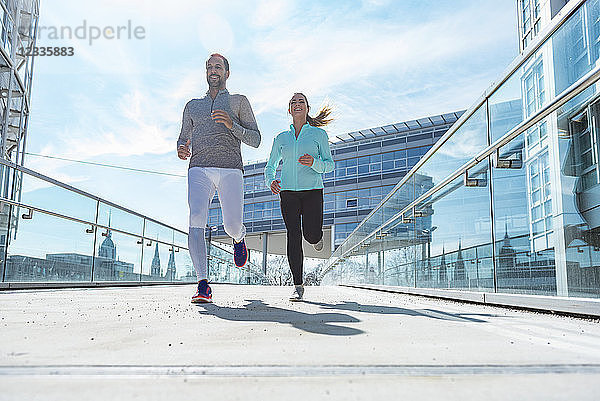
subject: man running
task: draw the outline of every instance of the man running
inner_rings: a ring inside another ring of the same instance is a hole
[[[190,212],[188,245],[190,254],[198,279],[198,290],[192,298],[192,302],[212,302],[212,291],[208,284],[205,233],[208,217],[209,204],[217,190],[222,211],[225,232],[233,239],[235,264],[239,267],[245,266],[248,259],[248,252],[244,239],[246,231],[242,221],[243,213],[243,167],[241,153],[241,142],[256,148],[260,145],[261,136],[248,99],[242,95],[229,93],[226,88],[226,81],[230,75],[228,59],[219,54],[212,54],[206,63],[206,75],[209,89],[205,98],[189,100],[184,109],[181,133],[177,142],[179,159],[186,160],[191,156],[188,173],[188,200]]]

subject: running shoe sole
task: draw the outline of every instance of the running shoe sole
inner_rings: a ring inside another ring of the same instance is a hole
[[[192,297],[191,302],[192,303],[212,303],[212,298],[198,297]]]

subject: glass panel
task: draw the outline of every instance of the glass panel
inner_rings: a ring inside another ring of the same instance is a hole
[[[462,177],[455,180],[431,198],[415,207],[415,233],[417,280],[417,286],[428,287],[456,288],[474,290],[482,290],[493,289],[493,274],[488,161],[484,161],[469,170],[469,178],[481,180],[478,187],[465,187]]]
[[[156,222],[146,220],[144,233],[144,237],[170,244],[174,243],[175,235],[175,231],[165,226],[155,223]]]
[[[117,208],[101,203],[100,202],[98,214],[98,224],[125,231],[132,234],[142,235],[143,223],[143,218],[137,216]]]
[[[90,227],[86,225],[40,213],[34,213],[32,219],[22,219],[23,208],[19,212],[15,212],[19,217],[17,226],[13,226],[9,240],[8,253],[5,276],[5,281],[90,281],[91,276],[94,235],[85,232]]]
[[[248,280],[249,274],[245,271],[236,267],[232,262],[232,255],[228,252],[214,243],[210,248],[209,266],[208,271],[209,281],[225,283],[246,283]]]
[[[415,244],[414,240],[415,236],[414,221],[408,221],[404,222],[400,219],[397,219],[385,229],[382,247],[383,251],[383,264],[384,268],[382,280],[384,284],[389,285],[405,286],[414,287],[415,259]]]
[[[32,206],[66,215],[72,217],[91,222],[95,222],[97,202],[92,199],[51,184],[39,179],[23,173],[21,201],[19,202]]]
[[[495,247],[498,291],[503,292],[551,295],[556,295],[556,279],[554,255],[554,247],[546,242],[547,235],[551,232],[551,228],[544,225],[543,217],[547,215],[552,216],[552,209],[542,207],[543,198],[549,198],[550,193],[545,194],[539,190],[540,185],[538,180],[540,163],[544,164],[547,159],[538,151],[534,153],[526,150],[524,133],[500,149],[500,159],[511,160],[523,160],[522,168],[495,168],[493,173],[495,231],[496,243]]]
[[[184,248],[176,247],[175,248],[176,281],[196,282],[197,280],[196,274],[189,253],[188,249]]]
[[[577,297],[600,297],[600,168],[598,163],[600,152],[600,102],[594,97],[595,87],[591,88],[561,109],[557,116],[559,157],[550,166],[559,180],[550,180],[560,182],[560,187],[553,190],[563,198],[558,202],[551,202],[554,208],[562,203],[562,210],[557,210],[554,215],[554,225],[558,235],[555,240],[564,241],[565,261],[557,260],[557,285],[559,294]]]
[[[401,200],[394,206],[385,205],[368,219],[335,251],[335,255],[344,255],[370,233],[377,232],[376,236],[341,260],[332,275],[335,279],[380,282],[393,285],[439,287],[486,290],[495,288],[491,255],[495,253],[497,290],[503,292],[571,296],[600,297],[600,132],[600,105],[595,84],[502,148],[495,168],[490,173],[487,160],[468,172],[478,186],[464,187],[462,177],[417,206],[414,220],[397,221],[381,228],[403,205]],[[495,142],[527,117],[531,116],[598,64],[600,45],[600,1],[587,0],[569,18],[488,100],[491,139]],[[419,196],[467,162],[487,145],[486,106],[482,106],[425,162],[411,179],[414,190],[409,196]],[[539,16],[538,2],[523,1],[522,6],[523,44],[531,42]],[[491,244],[490,189],[493,189],[495,244]],[[382,251],[382,275],[371,255]]]
[[[430,179],[434,186],[472,158],[487,146],[487,126],[485,104],[478,109],[473,114],[417,171],[417,173]]]
[[[173,247],[156,241],[153,241],[146,239],[143,254],[143,275],[142,279],[150,281],[174,281],[178,274],[176,261],[177,259]]]
[[[503,136],[516,126],[523,121],[523,105],[521,97],[521,82],[519,77],[516,73],[500,87],[488,100],[490,120],[490,128],[492,143]]]
[[[188,237],[187,233],[183,233],[178,231],[174,231],[174,244],[178,247],[187,248],[188,244]]]
[[[414,192],[414,187],[415,177],[419,184],[419,194],[422,194],[425,188],[431,188],[426,185],[427,179],[422,179],[422,176],[417,174],[411,177],[394,193],[390,197],[382,206],[383,213],[382,223],[392,218],[415,199]]]
[[[552,49],[554,65],[554,77],[556,94],[560,93],[590,70],[595,65],[598,58],[598,46],[597,37],[600,13],[597,1],[588,1],[582,5],[552,37]],[[590,42],[588,38],[592,38],[594,47],[590,47]]]
[[[124,234],[110,230],[98,230],[96,236],[97,253],[94,262],[94,281],[140,281],[140,264],[142,253],[142,245],[138,243],[140,238]]]

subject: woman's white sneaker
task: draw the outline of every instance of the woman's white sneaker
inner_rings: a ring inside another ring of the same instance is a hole
[[[303,297],[304,292],[304,288],[303,285],[296,285],[294,291],[289,299],[291,301],[301,301]]]
[[[323,240],[323,236],[316,244],[313,244],[314,249],[318,252],[320,252],[323,248],[324,244]]]

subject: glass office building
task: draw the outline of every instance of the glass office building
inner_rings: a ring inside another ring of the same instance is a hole
[[[325,283],[365,283],[418,288],[438,288],[500,293],[535,294],[600,298],[600,172],[598,160],[600,149],[600,100],[598,95],[600,71],[600,0],[572,0],[563,5],[546,26],[542,26],[502,77],[467,111],[390,193],[358,226],[322,267],[321,278]],[[416,189],[425,176],[431,181],[431,188],[421,193]],[[525,3],[537,2],[519,0],[519,11]]]
[[[2,158],[23,166],[29,113],[33,66],[33,58],[31,50],[36,41],[36,30],[39,13],[39,0],[0,0],[0,93],[1,117],[0,128],[1,135],[0,144]],[[0,167],[0,176],[2,184],[2,195],[13,199],[19,196],[21,184],[19,175],[13,177],[4,169]]]
[[[326,247],[333,249],[340,244],[407,173],[461,115],[462,111],[401,122],[384,126],[347,133],[331,138],[331,149],[335,164],[335,170],[324,175],[324,226],[326,238],[331,239]],[[285,240],[285,228],[280,209],[279,196],[274,196],[266,185],[264,177],[265,161],[244,166],[244,223],[247,229],[249,246],[262,251],[262,240],[269,234],[274,241],[279,233],[279,243]],[[217,195],[209,209],[209,225],[214,227],[213,239],[226,241],[230,241],[225,234],[222,223],[222,216]],[[285,254],[285,246],[272,246],[267,251],[272,254]],[[420,183],[423,188],[428,188],[431,183],[428,177],[423,177]],[[317,257],[327,257],[331,254],[329,249],[320,255],[311,255]],[[253,237],[260,237],[257,241],[253,241]],[[279,178],[280,168],[276,171]],[[306,249],[310,256],[311,249]]]

